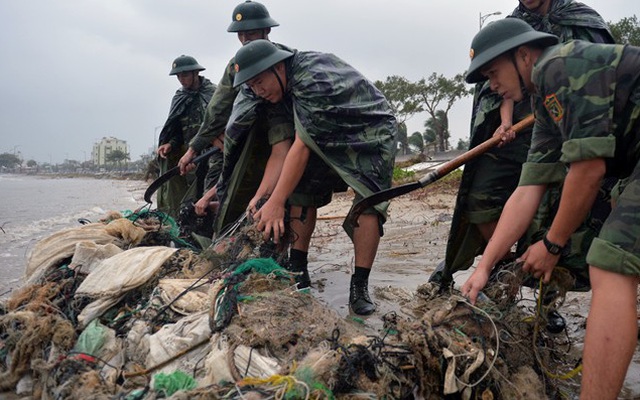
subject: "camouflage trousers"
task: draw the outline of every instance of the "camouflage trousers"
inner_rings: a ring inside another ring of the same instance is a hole
[[[217,183],[221,174],[224,158],[223,151],[218,151],[211,155],[208,160],[208,169],[206,175],[204,179],[204,192],[214,187]]]
[[[633,171],[609,216],[606,220],[597,238],[594,239],[587,255],[587,262],[591,265],[609,271],[626,275],[640,276],[640,163],[638,163]]]
[[[294,206],[311,207],[318,208],[330,203],[334,192],[343,192],[347,190],[347,186],[338,174],[330,167],[318,156],[312,152],[310,156],[304,172],[292,195],[288,199],[289,204]]]
[[[288,198],[288,204],[292,206],[308,207],[319,208],[331,202],[333,193],[345,192],[349,187],[340,176],[318,156],[312,152],[304,172],[292,195]],[[343,226],[346,232],[351,236],[354,228],[345,220]],[[380,214],[375,208],[371,207],[362,212],[362,214]],[[379,227],[380,236],[383,236],[383,229],[384,215],[379,218]],[[360,201],[363,197],[356,192],[353,202],[355,204]]]

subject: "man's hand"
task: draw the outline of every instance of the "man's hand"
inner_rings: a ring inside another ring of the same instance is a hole
[[[194,210],[197,216],[202,216],[206,215],[206,214],[211,202],[207,199],[203,197],[202,196],[194,205]]]
[[[530,246],[525,252],[519,260],[523,262],[522,269],[526,272],[530,273],[536,278],[542,278],[544,283],[548,283],[551,277],[553,270],[559,259],[560,255],[553,255],[547,251],[546,247],[542,241],[538,241]]]
[[[158,147],[157,152],[158,156],[159,156],[164,159],[166,159],[168,154],[170,153],[172,149],[172,146],[169,142]]]
[[[253,215],[256,214],[257,210],[257,205],[259,201],[264,197],[260,195],[255,195],[250,201],[248,205],[246,210],[247,212],[247,216],[251,218],[252,221],[253,219]]]
[[[479,292],[485,287],[488,281],[489,276],[489,272],[484,269],[480,269],[476,268],[476,269],[463,285],[461,288],[461,292],[463,296],[467,297],[471,303],[475,305],[478,297]]]
[[[217,196],[217,187],[215,186],[205,192],[201,198],[194,204],[194,209],[196,214],[200,216],[206,215],[208,209],[212,207],[214,200]]]
[[[181,158],[178,163],[179,170],[181,175],[184,175],[196,168],[195,164],[191,162],[196,155],[196,153],[190,146],[185,154]]]
[[[278,204],[270,199],[253,215],[253,218],[256,223],[257,229],[263,232],[263,237],[265,241],[271,238],[275,244],[279,243],[281,237],[284,233],[285,228],[284,221],[285,210],[284,205]]]
[[[499,148],[506,144],[509,143],[515,139],[516,135],[515,131],[512,128],[512,124],[502,124],[495,131],[493,136],[498,136],[501,138],[501,142],[498,145]]]

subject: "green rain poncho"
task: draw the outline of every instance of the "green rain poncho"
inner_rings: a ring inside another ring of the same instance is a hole
[[[287,85],[285,99],[278,104],[283,112],[292,115],[296,133],[307,146],[331,168],[359,195],[365,196],[390,187],[396,147],[397,122],[387,101],[380,91],[358,71],[334,55],[316,52],[294,52],[293,56],[286,60]],[[240,101],[238,96],[227,130],[227,135],[237,142],[248,134],[248,128],[255,119],[256,104],[265,104],[257,100]],[[387,202],[375,207],[386,218]],[[232,171],[231,165],[224,165],[223,175]],[[349,233],[350,228],[345,226]]]

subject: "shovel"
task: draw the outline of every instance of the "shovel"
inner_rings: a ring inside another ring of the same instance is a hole
[[[479,156],[500,143],[502,139],[498,136],[494,136],[479,145],[447,162],[418,180],[418,181],[386,189],[364,198],[354,205],[347,216],[347,221],[357,227],[357,221],[361,213],[365,210],[380,203],[424,187],[438,180],[459,167]],[[532,125],[534,121],[534,115],[529,115],[513,126],[511,129],[517,133],[523,129]]]
[[[175,166],[153,181],[150,185],[146,190],[144,194],[144,199],[147,203],[152,204],[151,198],[153,194],[157,191],[159,187],[163,185],[173,177],[179,174],[179,166]],[[196,164],[210,156],[216,152],[221,150],[215,146],[198,156],[194,158],[191,162]]]

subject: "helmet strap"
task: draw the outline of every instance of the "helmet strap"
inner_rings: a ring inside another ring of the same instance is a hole
[[[523,97],[523,99],[530,96],[529,92],[528,91],[524,82],[524,80],[518,68],[516,60],[516,53],[517,49],[510,52],[510,57],[516,71],[518,75],[520,87]]]
[[[272,66],[271,68],[270,66],[270,71],[274,74],[280,86],[283,95],[284,97],[285,92],[285,88],[281,79],[276,70],[274,66]]]

